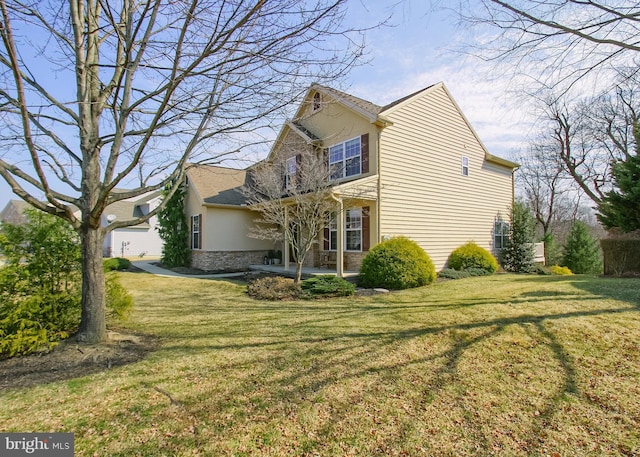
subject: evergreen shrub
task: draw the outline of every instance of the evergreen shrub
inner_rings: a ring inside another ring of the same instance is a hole
[[[125,258],[117,257],[115,258],[111,258],[103,260],[103,267],[106,272],[113,271],[123,271],[129,269],[131,266],[131,262]]]
[[[498,268],[498,262],[490,252],[473,242],[469,242],[453,251],[449,258],[449,267],[455,270],[462,270],[477,269],[484,270],[488,274],[492,274],[496,272]]]
[[[401,236],[384,241],[372,248],[364,259],[360,272],[360,284],[365,287],[379,287],[389,289],[405,289],[427,285],[435,280],[436,275],[435,268],[429,256],[416,242]]]
[[[325,297],[329,297],[350,296],[355,294],[355,285],[345,280],[345,279],[330,275],[321,275],[306,279],[301,282],[301,289],[312,297],[316,297],[320,296]]]
[[[590,235],[588,227],[584,222],[577,221],[573,224],[565,245],[563,265],[569,268],[574,274],[601,274],[603,271],[602,257],[599,243]]]

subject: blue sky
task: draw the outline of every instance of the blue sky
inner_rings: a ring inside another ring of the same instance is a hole
[[[438,82],[444,82],[477,133],[490,152],[508,158],[524,142],[527,132],[522,123],[525,113],[517,112],[506,96],[505,88],[511,76],[508,71],[500,73],[499,77],[488,78],[493,68],[479,60],[459,53],[460,42],[470,40],[470,31],[459,28],[454,17],[444,11],[431,11],[428,0],[350,0],[348,18],[356,26],[367,26],[378,23],[391,14],[389,26],[369,31],[366,35],[368,63],[354,69],[339,88],[377,104],[382,105]],[[15,197],[6,183],[0,179],[0,210],[11,199]]]

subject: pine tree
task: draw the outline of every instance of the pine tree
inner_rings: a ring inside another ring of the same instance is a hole
[[[607,193],[599,205],[598,219],[608,230],[616,226],[626,232],[632,232],[640,229],[640,158],[637,151],[640,146],[640,124],[635,124],[634,129],[634,135],[636,143],[636,154],[627,156],[626,160],[617,162],[613,165],[612,172],[615,189]]]
[[[572,226],[565,247],[563,263],[574,273],[579,274],[601,274],[603,270],[602,259],[598,242],[590,235],[588,227],[584,222],[576,221]]]
[[[505,270],[520,273],[529,272],[532,270],[534,262],[534,249],[535,221],[529,208],[523,202],[515,202],[511,210],[511,223],[509,233],[509,245],[501,251],[501,262]]]
[[[188,266],[190,262],[190,255],[189,242],[190,232],[186,217],[184,210],[185,206],[186,190],[182,184],[167,203],[165,208],[158,215],[159,226],[158,230],[163,243],[161,260],[163,264],[169,267]]]

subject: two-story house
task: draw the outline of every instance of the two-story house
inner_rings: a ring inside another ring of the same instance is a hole
[[[518,165],[488,152],[444,85],[439,83],[407,96],[385,106],[380,106],[337,90],[319,85],[311,86],[292,120],[285,123],[267,159],[272,162],[281,153],[294,166],[296,148],[304,148],[324,154],[331,173],[333,196],[343,209],[318,237],[318,243],[305,262],[309,266],[326,266],[330,258],[340,274],[345,270],[357,271],[368,250],[384,239],[400,235],[413,239],[430,255],[437,269],[444,268],[451,251],[470,240],[493,252],[500,249],[506,235],[505,224],[514,195],[513,174]],[[249,176],[248,171],[200,165],[189,170],[187,179],[189,188],[186,211],[192,223],[192,266],[210,270],[247,267],[254,263],[261,263],[267,250],[277,248],[285,251],[284,260],[288,263],[287,246],[275,246],[270,242],[251,238],[247,235],[256,215],[247,204],[241,190]]]

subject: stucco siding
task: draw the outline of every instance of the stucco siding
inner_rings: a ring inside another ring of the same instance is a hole
[[[385,114],[395,124],[384,129],[381,135],[381,212],[380,231],[382,237],[404,235],[416,241],[425,249],[439,269],[443,268],[452,250],[469,241],[474,241],[486,249],[493,250],[493,227],[495,219],[500,215],[507,218],[512,199],[512,177],[510,168],[485,161],[485,151],[442,85],[436,87]],[[462,176],[462,156],[468,158],[468,176]]]

